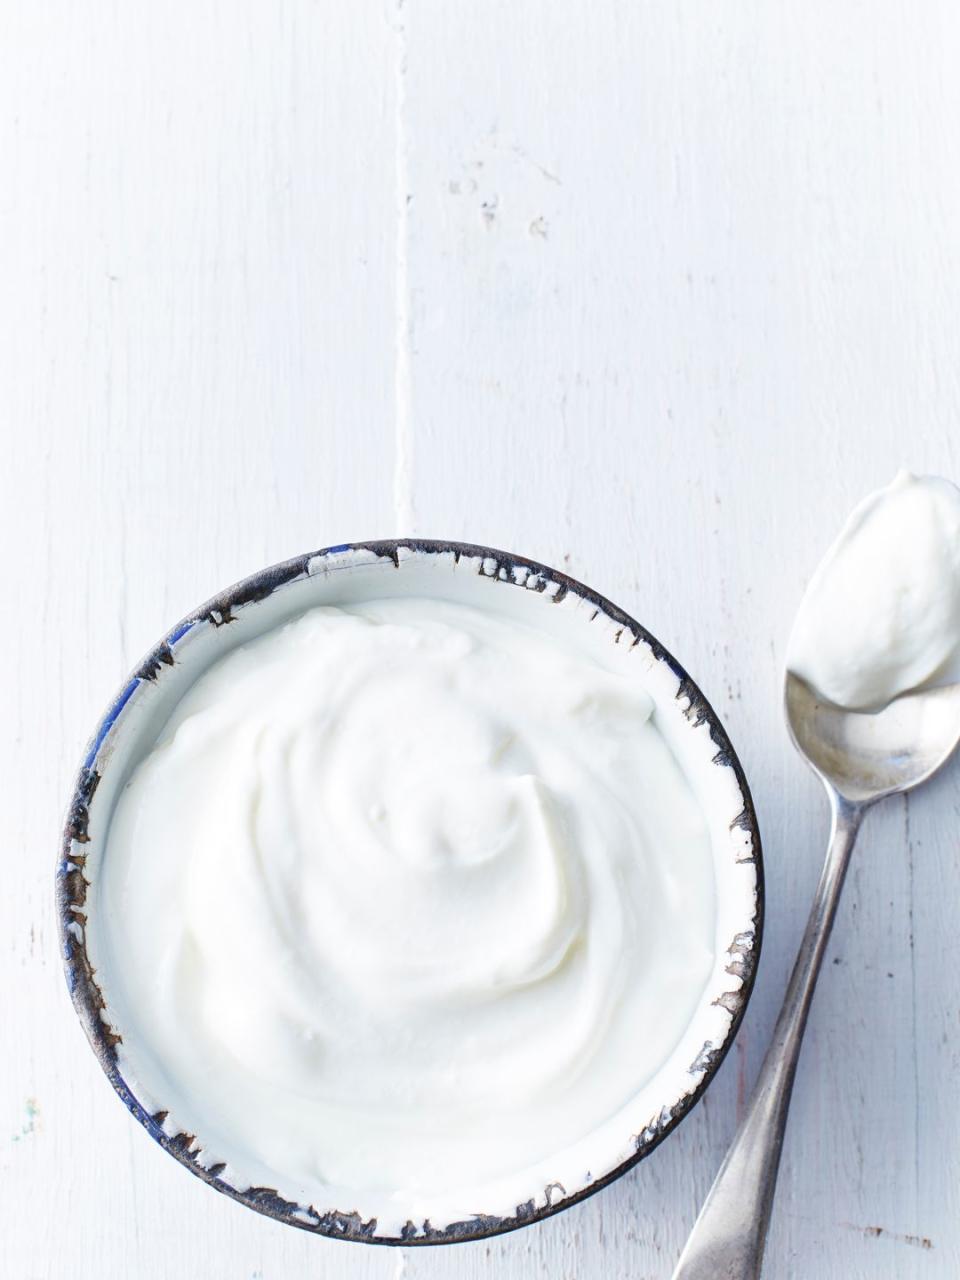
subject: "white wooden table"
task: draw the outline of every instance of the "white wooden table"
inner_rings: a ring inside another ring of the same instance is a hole
[[[821,550],[851,503],[903,464],[960,478],[960,9],[950,0],[809,0],[801,6],[621,0],[270,0],[7,0],[0,10],[0,541],[5,555],[0,707],[4,845],[0,974],[0,1275],[15,1280],[200,1277],[252,1280],[640,1279],[667,1277],[737,1121],[771,1026],[823,851],[826,813],[816,785],[789,748],[779,712],[780,665],[793,609]],[[51,902],[60,815],[83,741],[122,675],[170,623],[226,583],[299,550],[397,532],[486,541],[568,568],[634,613],[680,656],[726,720],[753,787],[766,847],[768,923],[757,991],[737,1043],[703,1103],[660,1150],[617,1185],[552,1221],[491,1243],[401,1253],[325,1241],[269,1222],[214,1194],[157,1149],[114,1097],[84,1042],[62,983]],[[960,772],[868,819],[810,1024],[793,1107],[766,1269],[769,1280],[949,1277],[960,1275],[960,825]]]

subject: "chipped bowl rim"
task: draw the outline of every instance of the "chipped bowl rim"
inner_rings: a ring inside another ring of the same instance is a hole
[[[61,950],[70,997],[102,1070],[129,1111],[163,1149],[212,1188],[267,1217],[327,1237],[388,1246],[434,1245],[473,1241],[504,1234],[541,1221],[580,1202],[614,1182],[654,1151],[692,1110],[714,1078],[734,1040],[753,991],[762,944],[765,898],[762,847],[755,809],[743,768],[719,716],[683,667],[651,633],[621,608],[577,579],[532,559],[473,543],[412,538],[341,543],[269,566],[230,586],[182,619],[141,661],[113,699],[88,745],[73,787],[57,863],[56,900]],[[120,717],[141,686],[155,683],[173,663],[174,646],[202,623],[219,627],[232,620],[234,611],[261,602],[285,585],[323,571],[330,557],[346,558],[342,568],[370,566],[369,556],[388,558],[399,569],[404,557],[452,555],[455,566],[462,557],[480,560],[480,573],[509,585],[531,585],[560,601],[570,593],[589,603],[649,648],[656,662],[665,664],[679,683],[676,699],[687,698],[686,717],[695,729],[705,724],[717,751],[712,763],[732,771],[742,807],[732,823],[747,837],[749,856],[735,861],[752,864],[754,880],[749,924],[734,940],[749,939],[727,970],[741,983],[735,991],[723,993],[722,1007],[730,1021],[720,1043],[707,1046],[693,1067],[702,1072],[696,1086],[664,1105],[658,1117],[635,1137],[635,1150],[610,1170],[557,1199],[548,1185],[541,1204],[534,1200],[518,1205],[514,1216],[478,1215],[442,1226],[409,1223],[396,1235],[378,1234],[376,1218],[364,1222],[359,1212],[326,1211],[285,1200],[273,1187],[235,1187],[222,1176],[225,1165],[202,1166],[191,1134],[165,1131],[166,1111],[150,1112],[121,1073],[116,1046],[122,1038],[105,1019],[106,1004],[85,946],[86,896],[90,883],[84,875],[91,806],[101,774],[96,768]]]

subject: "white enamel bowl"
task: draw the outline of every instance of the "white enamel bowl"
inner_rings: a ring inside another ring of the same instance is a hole
[[[731,1043],[750,994],[760,945],[763,907],[761,851],[754,811],[742,770],[722,725],[699,690],[669,653],[633,619],[581,583],[524,558],[466,544],[403,541],[345,545],[307,555],[263,571],[222,593],[173,629],[126,682],[91,741],[73,793],[58,870],[58,904],[67,977],[74,1003],[104,1071],[129,1109],[163,1148],[211,1186],[259,1212],[320,1234],[374,1243],[449,1243],[504,1232],[550,1215],[606,1185],[651,1151],[697,1102]],[[523,620],[642,681],[655,702],[657,724],[684,770],[708,818],[712,838],[716,897],[716,961],[696,1014],[671,1058],[625,1107],[574,1147],[556,1154],[550,1177],[530,1186],[518,1181],[441,1194],[428,1209],[333,1186],[323,1203],[305,1203],[302,1189],[288,1183],[281,1170],[240,1169],[205,1141],[202,1116],[176,1114],[166,1102],[161,1070],[139,1046],[101,956],[98,883],[113,806],[132,769],[149,750],[178,700],[203,670],[229,650],[310,607],[406,594],[454,600]]]

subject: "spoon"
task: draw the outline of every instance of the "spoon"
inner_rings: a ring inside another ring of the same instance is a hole
[[[809,1010],[856,837],[865,811],[877,801],[912,789],[929,779],[949,758],[960,740],[960,684],[902,695],[878,713],[848,711],[821,701],[800,678],[788,672],[785,684],[785,713],[793,744],[825,785],[830,804],[831,830],[826,857],[814,901],[773,1036],[744,1117],[700,1213],[673,1276],[673,1280],[757,1280],[760,1274],[794,1077]]]

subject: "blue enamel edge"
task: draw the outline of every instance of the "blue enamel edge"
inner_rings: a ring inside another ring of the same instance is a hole
[[[192,629],[195,624],[193,620],[182,623],[168,638],[167,641],[168,646],[172,646],[180,640],[188,632]]]
[[[88,752],[82,767],[87,770],[92,766],[107,735],[122,711],[124,707],[140,684],[140,678],[134,678],[121,693],[102,722]]]

